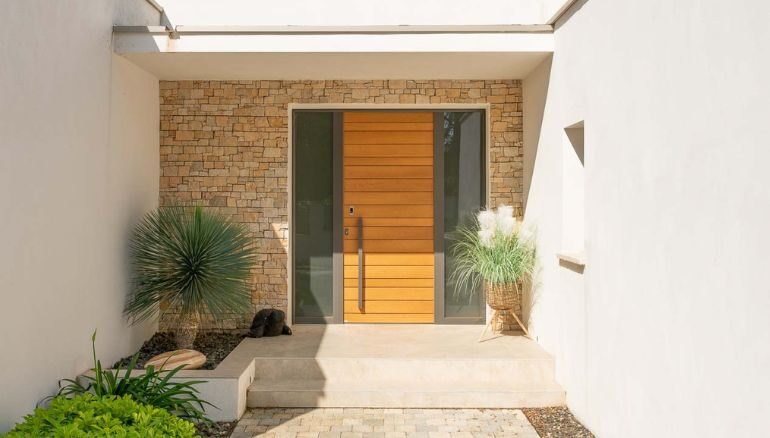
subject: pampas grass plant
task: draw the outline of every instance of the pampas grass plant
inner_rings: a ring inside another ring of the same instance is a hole
[[[536,254],[534,237],[523,231],[513,215],[513,207],[502,205],[496,210],[485,210],[478,213],[475,219],[469,226],[461,227],[456,231],[451,249],[456,261],[456,268],[452,275],[457,284],[456,293],[471,295],[479,290],[479,286],[483,281],[487,286],[495,285],[516,284],[533,273],[536,263]]]

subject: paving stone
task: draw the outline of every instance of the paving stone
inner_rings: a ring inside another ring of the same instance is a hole
[[[234,438],[252,437],[333,438],[357,437],[364,438],[446,438],[501,437],[537,438],[537,434],[520,410],[426,409],[352,409],[255,409],[247,411],[233,433]]]

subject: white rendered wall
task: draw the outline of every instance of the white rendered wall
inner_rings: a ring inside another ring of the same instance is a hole
[[[112,23],[138,22],[153,24],[159,17],[143,0],[110,2],[100,0],[59,2],[16,0],[3,2],[0,25],[0,197],[3,204],[0,224],[0,433],[34,409],[36,402],[55,391],[58,379],[73,377],[91,366],[90,334],[98,328],[97,352],[106,365],[133,350],[153,331],[153,325],[128,329],[121,314],[126,292],[126,237],[132,225],[143,213],[157,205],[159,172],[158,130],[159,110],[157,79],[112,53],[110,44]]]
[[[767,436],[770,413],[770,316],[770,171],[770,112],[769,4],[759,1],[669,0],[590,0],[556,31],[554,57],[524,80],[524,102],[527,197],[525,221],[537,225],[542,266],[531,316],[533,334],[556,357],[557,377],[567,392],[569,406],[598,437],[732,437]],[[563,128],[585,119],[585,159],[586,269],[582,275],[559,265],[554,254],[562,250]]]
[[[394,25],[477,25],[500,24],[527,24],[542,23],[543,0],[484,0],[477,2],[454,0],[392,0],[386,1],[340,0],[321,1],[317,0],[292,0],[273,2],[246,0],[160,0],[172,25],[288,25],[341,26]]]

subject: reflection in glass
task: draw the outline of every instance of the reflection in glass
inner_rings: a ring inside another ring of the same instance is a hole
[[[458,226],[469,224],[476,212],[483,207],[484,187],[482,183],[484,179],[484,157],[482,123],[482,111],[473,112],[444,112],[444,195],[445,299],[445,317],[484,317],[484,305],[483,294],[457,290],[457,285],[452,280],[454,265],[451,248],[451,236]]]
[[[293,209],[294,277],[295,317],[318,318],[333,316],[332,234],[333,226],[333,114],[329,112],[295,112],[294,117],[294,190]]]

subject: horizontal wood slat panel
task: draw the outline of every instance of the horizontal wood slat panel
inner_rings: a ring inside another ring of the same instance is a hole
[[[346,121],[344,124],[345,131],[433,131],[433,124],[429,122],[428,123],[422,122],[365,122],[352,122]]]
[[[428,178],[433,179],[433,166],[344,166],[344,178]]]
[[[363,248],[365,253],[396,253],[405,252],[430,253],[434,253],[434,244],[433,240],[369,240],[365,239],[363,243]],[[356,252],[358,248],[358,244],[357,240],[344,240],[343,245],[344,252]]]
[[[350,179],[344,181],[343,186],[346,193],[350,192],[367,191],[371,192],[392,191],[406,192],[409,191],[433,191],[433,179]]]
[[[379,204],[389,204],[393,205],[414,204],[433,205],[433,192],[422,192],[416,191],[414,192],[353,192],[345,193],[343,203],[345,205],[370,204],[374,205]]]
[[[433,300],[434,296],[434,288],[378,288],[366,287],[363,292],[366,300]],[[344,288],[344,300],[358,300],[358,288]]]
[[[432,314],[355,314],[346,312],[345,315],[344,321],[350,323],[389,323],[412,324],[418,324],[422,323],[427,324],[434,322],[434,315]]]
[[[379,111],[373,112],[344,112],[344,123],[367,123],[371,122],[384,123],[406,123],[410,122],[419,123],[432,123],[434,115],[430,112],[383,112]]]
[[[434,287],[434,278],[419,278],[397,279],[386,279],[374,278],[372,279],[365,279],[365,287],[391,287],[395,288],[400,287],[418,288],[425,287]],[[346,288],[357,288],[358,284],[357,278],[345,278],[342,285]]]
[[[433,217],[427,217],[425,218],[367,218],[365,221],[365,226],[433,226]],[[358,218],[346,216],[343,220],[343,225],[346,227],[356,227],[358,224]]]
[[[433,205],[361,205],[355,207],[355,216],[364,217],[366,226],[366,218],[389,218],[394,217],[405,218],[433,218]],[[346,210],[343,214],[347,214]]]
[[[344,159],[344,166],[373,166],[398,165],[421,166],[433,166],[433,157],[349,157]]]
[[[434,266],[365,266],[364,270],[365,286],[370,287],[373,285],[368,284],[368,280],[377,278],[386,279],[392,278],[409,279],[428,278],[433,280],[434,274]],[[344,267],[344,278],[358,278],[358,265]]]
[[[389,254],[365,254],[365,261],[367,266],[390,265],[413,265],[434,266],[434,254],[392,253]],[[344,265],[358,265],[358,254],[344,254]]]
[[[365,299],[364,311],[359,310],[357,301],[344,301],[344,309],[345,313],[356,314],[392,314],[401,313],[424,314],[433,314],[434,310],[434,303],[432,300],[412,301],[382,301]]]
[[[433,134],[432,129],[427,131],[345,131],[343,135],[344,144],[349,145],[387,145],[410,144],[432,145],[433,141]]]
[[[392,112],[355,112],[343,114],[343,222],[345,229],[343,235],[343,274],[344,320],[348,322],[432,322],[434,318],[434,294],[435,270],[434,266],[433,189],[433,114],[429,112],[412,113]],[[357,252],[363,244],[363,290],[364,310],[359,310],[358,293],[359,258]],[[363,231],[358,228],[361,218],[364,225]]]
[[[365,240],[384,240],[388,239],[397,240],[432,240],[434,232],[433,227],[371,227],[365,226],[363,234]],[[343,233],[344,239],[351,240],[357,240],[360,232],[359,228],[355,227],[346,227],[347,234]]]
[[[345,144],[343,148],[343,155],[345,160],[351,157],[433,157],[434,149],[432,144],[413,144],[391,145],[365,145]]]

